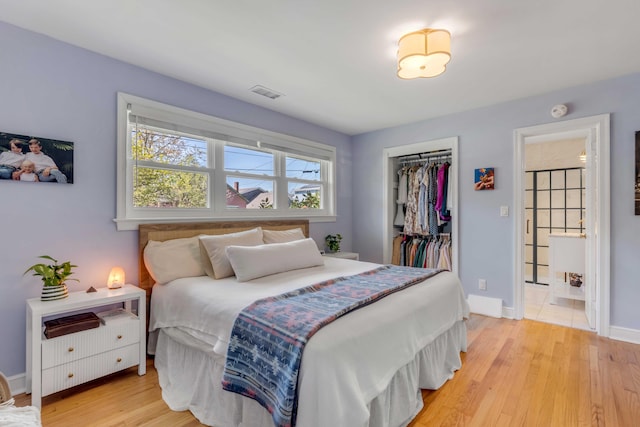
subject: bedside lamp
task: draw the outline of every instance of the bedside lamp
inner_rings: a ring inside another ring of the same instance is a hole
[[[115,289],[119,288],[123,286],[125,281],[125,275],[124,270],[120,267],[113,267],[110,272],[108,280],[107,285],[109,289]]]

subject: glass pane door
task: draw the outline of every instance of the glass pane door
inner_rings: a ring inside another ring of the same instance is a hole
[[[580,233],[584,232],[585,207],[585,180],[583,167],[562,169],[531,171],[526,171],[525,193],[525,280],[531,283],[548,284],[548,237],[550,233],[568,232],[573,233]]]

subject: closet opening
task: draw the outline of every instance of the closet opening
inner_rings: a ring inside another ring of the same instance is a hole
[[[458,181],[457,177],[458,145],[457,137],[399,146],[384,149],[383,157],[385,162],[383,170],[385,184],[383,202],[386,207],[383,220],[385,235],[383,253],[383,262],[429,268],[444,268],[458,273]]]

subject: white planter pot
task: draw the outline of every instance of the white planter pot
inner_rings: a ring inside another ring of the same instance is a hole
[[[68,297],[68,290],[66,285],[63,284],[58,286],[43,286],[41,297],[41,301],[49,301],[63,299]]]

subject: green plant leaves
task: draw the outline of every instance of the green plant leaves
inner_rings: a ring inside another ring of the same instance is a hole
[[[38,257],[40,258],[47,259],[54,262],[51,264],[47,264],[41,263],[33,265],[26,270],[23,275],[31,271],[33,272],[33,276],[40,276],[43,282],[44,286],[56,286],[64,284],[68,280],[78,281],[77,279],[69,278],[69,276],[73,274],[73,268],[78,267],[70,263],[69,261],[59,264],[57,260],[47,255],[43,255]]]

